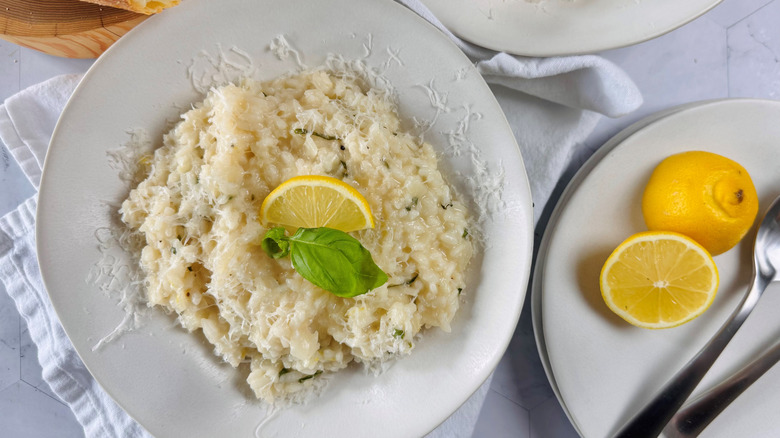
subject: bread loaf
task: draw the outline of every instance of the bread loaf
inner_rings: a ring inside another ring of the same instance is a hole
[[[164,9],[177,5],[180,0],[81,0],[88,2],[127,10],[148,15],[160,12]]]

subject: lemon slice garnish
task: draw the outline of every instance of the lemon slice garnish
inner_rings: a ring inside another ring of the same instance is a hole
[[[326,227],[348,232],[374,227],[374,222],[368,202],[355,188],[337,178],[315,175],[306,175],[292,178],[286,181],[273,190],[263,201],[260,211],[260,218],[263,224],[283,225],[288,231],[293,232],[298,228],[307,228]]]

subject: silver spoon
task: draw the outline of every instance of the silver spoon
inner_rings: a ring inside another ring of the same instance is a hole
[[[615,437],[620,438],[657,437],[673,416],[679,409],[744,322],[755,306],[768,284],[779,279],[776,267],[780,267],[780,198],[776,198],[770,206],[760,225],[755,239],[753,259],[753,278],[751,288],[738,307],[717,333],[662,389],[652,400],[627,423],[622,427]]]
[[[753,361],[728,378],[704,393],[691,402],[686,404],[681,410],[674,415],[663,431],[666,438],[689,438],[696,437],[733,401],[746,389],[780,360],[780,342],[777,342],[757,359]]]

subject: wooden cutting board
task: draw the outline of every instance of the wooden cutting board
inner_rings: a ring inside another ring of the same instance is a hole
[[[149,16],[75,0],[0,0],[0,38],[27,47],[57,56],[72,58],[96,58],[120,37]]]

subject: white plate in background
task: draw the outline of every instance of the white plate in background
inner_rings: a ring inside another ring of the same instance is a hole
[[[588,53],[627,46],[648,40],[673,30],[698,17],[718,4],[720,0],[486,0],[422,0],[438,19],[454,33],[464,39],[487,48],[525,56],[552,56]]]

